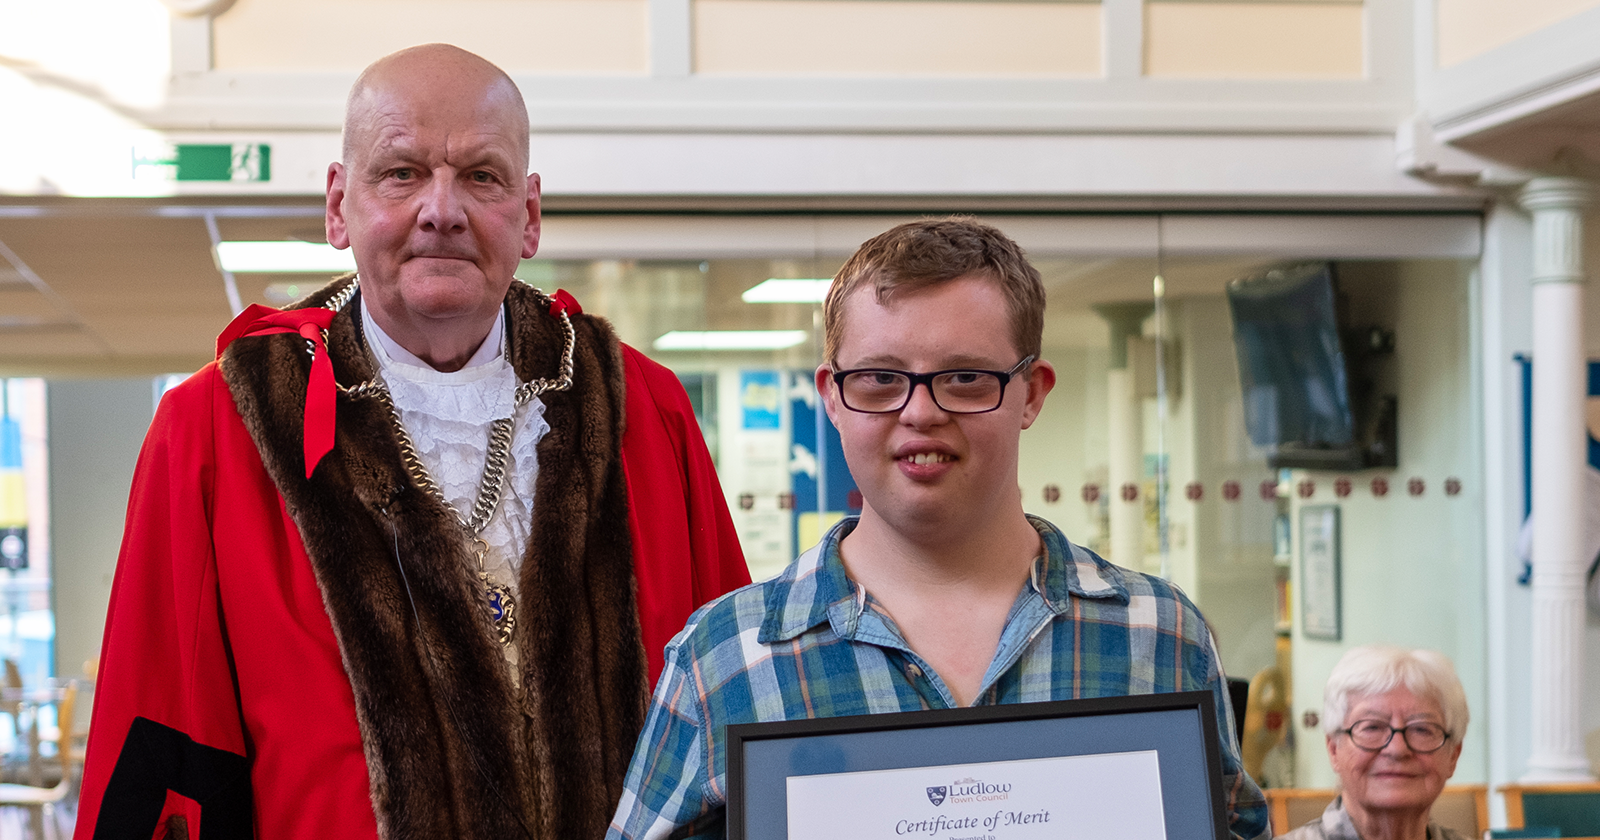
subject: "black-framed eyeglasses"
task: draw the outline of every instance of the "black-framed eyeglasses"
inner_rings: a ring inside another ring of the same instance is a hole
[[[1358,721],[1350,727],[1340,731],[1347,734],[1356,747],[1375,752],[1384,749],[1392,740],[1395,733],[1401,733],[1403,741],[1411,751],[1422,754],[1438,751],[1448,740],[1451,734],[1441,725],[1425,721],[1413,723],[1397,728],[1384,721],[1370,719]]]
[[[927,387],[935,404],[946,413],[973,414],[990,412],[1000,408],[1008,382],[1037,358],[1029,354],[1008,371],[969,369],[953,369],[922,373],[889,369],[867,368],[836,371],[832,375],[842,403],[851,411],[879,414],[899,412],[907,405],[916,386],[923,385]]]

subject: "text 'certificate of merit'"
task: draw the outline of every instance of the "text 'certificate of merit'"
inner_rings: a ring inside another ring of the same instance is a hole
[[[1153,750],[985,763],[789,777],[787,781],[788,840],[836,840],[843,837],[873,840],[922,837],[937,840],[1057,840],[1166,840],[1157,752]]]

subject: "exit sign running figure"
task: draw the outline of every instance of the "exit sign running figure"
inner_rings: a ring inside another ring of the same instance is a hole
[[[271,147],[267,144],[236,143],[232,144],[176,144],[156,151],[134,148],[132,156],[132,173],[135,180],[151,180],[215,182],[237,181],[262,182],[271,180]]]

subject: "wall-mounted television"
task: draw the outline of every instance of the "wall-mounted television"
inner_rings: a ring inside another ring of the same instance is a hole
[[[1267,450],[1270,466],[1344,470],[1396,465],[1395,416],[1396,402],[1393,396],[1375,396],[1368,363],[1392,347],[1392,336],[1373,330],[1355,330],[1343,323],[1335,267],[1329,263],[1304,263],[1271,268],[1230,282],[1227,289],[1240,375],[1247,431],[1253,443]]]

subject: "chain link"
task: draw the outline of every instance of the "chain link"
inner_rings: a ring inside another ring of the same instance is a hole
[[[386,385],[376,377],[352,386],[338,386],[352,399],[373,398],[386,410],[396,435],[403,466],[415,485],[449,509],[470,535],[477,536],[492,518],[502,497],[510,448],[514,431],[514,418],[495,419],[490,426],[485,466],[470,516],[463,516],[448,499],[422,460]],[[545,392],[569,390],[572,384],[575,331],[565,310],[555,314],[563,328],[563,344],[557,377],[536,379],[521,384],[515,391],[515,403],[519,408]],[[359,278],[353,278],[346,287],[327,301],[325,307],[337,311],[348,305],[358,287]],[[547,312],[552,300],[540,290],[533,288],[537,301]]]

